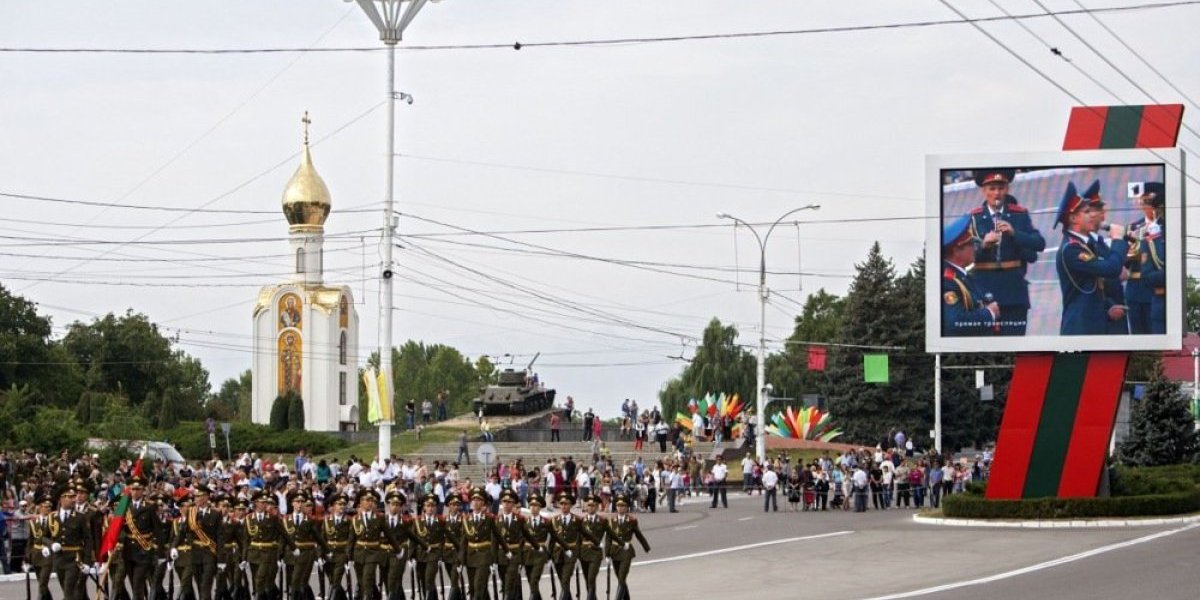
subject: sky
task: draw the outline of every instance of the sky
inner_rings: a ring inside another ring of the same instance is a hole
[[[741,343],[754,348],[760,331],[756,283],[760,253],[753,235],[715,216],[721,211],[753,223],[767,223],[810,203],[821,207],[789,216],[767,239],[767,350],[779,351],[806,296],[820,289],[843,295],[873,242],[903,271],[922,253],[926,155],[1059,150],[1074,97],[1088,105],[1185,103],[1183,149],[1199,147],[1198,3],[1127,0],[952,0],[950,6],[973,19],[1116,7],[1120,10],[980,22],[994,40],[967,23],[901,25],[962,19],[943,2],[709,1],[446,0],[425,5],[396,52],[396,88],[414,98],[396,107],[396,210],[400,212],[393,339],[441,343],[518,366],[540,353],[535,369],[543,381],[585,406],[612,414],[626,397],[650,406],[662,384],[682,370],[710,318],[737,325]],[[359,302],[361,357],[377,349],[386,136],[386,56],[375,29],[356,4],[330,0],[217,0],[201,3],[102,0],[83,3],[11,0],[0,5],[0,203],[0,284],[37,303],[60,336],[71,322],[129,309],[146,314],[209,370],[213,387],[251,366],[251,314],[260,286],[283,282],[290,268],[280,194],[299,161],[302,113],[311,115],[314,163],[333,194],[333,211],[326,223],[326,282],[351,285]],[[116,53],[96,50],[340,50],[327,52]],[[537,43],[624,40],[590,46]]]

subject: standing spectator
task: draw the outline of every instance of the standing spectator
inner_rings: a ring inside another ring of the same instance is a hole
[[[455,463],[464,463],[470,466],[467,438],[467,430],[464,429],[458,436],[458,450]]]
[[[446,420],[448,416],[447,411],[447,401],[449,390],[444,390],[437,395],[437,421],[441,422]]]
[[[911,468],[908,478],[915,508],[920,509],[924,508],[925,489],[925,469],[924,461],[921,461]]]
[[[480,432],[484,441],[487,442],[492,442],[494,438],[489,421],[485,418],[481,418],[480,423]]]
[[[592,430],[595,415],[590,407],[583,417],[583,437],[584,441],[591,441],[593,433]]]
[[[869,484],[869,480],[866,472],[861,466],[857,466],[853,472],[852,477],[852,485],[854,501],[854,512],[866,512],[867,506],[867,502],[866,497]]]
[[[411,399],[405,404],[406,420],[406,428],[411,430],[415,428],[415,417],[416,405],[415,400]]]
[[[666,453],[666,449],[668,433],[668,427],[666,423],[660,419],[656,421],[654,428],[654,433],[660,449],[660,453]]]
[[[641,451],[647,434],[647,425],[645,417],[638,417],[634,426],[634,451]]]
[[[896,501],[896,508],[901,507],[908,508],[910,504],[911,491],[909,479],[909,475],[911,471],[907,460],[905,460],[895,469]]]
[[[0,573],[6,574],[10,573],[10,560],[6,549],[8,545],[9,531],[9,525],[12,521],[13,517],[13,512],[12,499],[4,500],[3,507],[0,511]]]
[[[712,479],[711,500],[711,508],[717,508],[718,497],[720,499],[724,508],[728,509],[728,502],[726,482],[729,467],[725,464],[723,456],[717,456],[716,463],[711,470]]]
[[[421,404],[422,422],[429,425],[432,421],[433,413],[433,402],[427,398]]]
[[[565,405],[565,409],[566,419],[568,423],[573,423],[574,401],[572,396],[568,396]]]
[[[753,490],[753,473],[755,465],[755,460],[751,457],[751,453],[747,451],[740,463],[743,475],[743,489],[747,495],[751,495]],[[775,478],[778,479],[778,474]]]
[[[561,441],[560,436],[560,425],[561,421],[558,412],[552,412],[549,416],[549,424],[551,435],[550,441],[554,442]]]
[[[670,514],[679,512],[676,508],[677,497],[684,492],[684,475],[680,466],[677,462],[674,466],[670,476],[668,495],[668,505]]]
[[[21,565],[24,560],[26,548],[30,535],[28,521],[30,515],[25,512],[28,507],[28,500],[22,499],[17,502],[17,508],[11,513],[11,518],[7,519],[10,541],[10,549],[11,555],[7,572],[13,573],[20,572]]]
[[[592,423],[592,435],[591,439],[594,441],[598,441],[601,439],[602,427],[602,419],[593,416]]]
[[[767,470],[763,476],[764,500],[764,512],[767,512],[769,507],[774,512],[778,512],[777,497],[778,476],[771,465],[768,465]]]
[[[942,489],[943,472],[940,465],[935,462],[929,469],[927,478],[930,497],[930,507],[936,509],[940,508],[940,501]]]

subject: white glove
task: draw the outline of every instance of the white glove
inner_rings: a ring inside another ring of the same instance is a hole
[[[566,550],[565,552],[565,556],[568,558],[572,558],[574,555],[573,551],[569,550]]]
[[[346,565],[349,567],[353,567],[354,563],[355,562],[351,559],[352,560],[347,560]]]
[[[166,559],[160,559],[162,558],[158,559],[157,560],[157,564],[162,564],[166,562]]]
[[[169,553],[171,560],[177,560],[179,556],[179,552],[176,548],[172,548]]]
[[[100,574],[105,573],[108,569],[108,564],[107,562],[102,565],[96,564],[97,573]]]
[[[104,569],[102,569],[99,563],[93,563],[93,566],[91,568],[91,574],[98,575],[103,572]],[[105,568],[108,566],[105,564]]]
[[[632,547],[630,542],[626,542],[624,545],[624,549],[628,550],[632,548]]]
[[[333,555],[332,553],[328,553],[325,555],[325,559],[331,561],[332,561],[333,557]]]
[[[45,557],[50,557],[51,555],[51,549],[47,547],[43,547],[41,551],[42,556]]]
[[[61,551],[61,544],[57,542],[53,542],[51,546],[51,551],[55,553],[57,553]]]
[[[248,561],[242,561],[239,565],[240,570],[241,569],[245,569],[249,567],[249,565]]]
[[[223,571],[226,569],[227,565],[224,563],[219,563],[218,562],[217,567],[219,571]]]
[[[505,556],[506,558],[511,560],[513,556],[514,555],[510,552],[506,552]]]
[[[494,574],[498,574],[499,570],[498,571],[498,566],[494,564],[493,563],[490,567],[491,572]]]
[[[301,550],[297,548],[298,549],[294,549],[292,554],[296,557],[299,557],[301,553]]]
[[[415,568],[417,563],[418,562],[414,559],[409,559],[407,565],[411,568]]]

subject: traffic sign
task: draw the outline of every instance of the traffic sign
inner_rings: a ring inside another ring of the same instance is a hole
[[[490,465],[496,459],[497,453],[496,447],[490,443],[484,443],[477,446],[476,455],[479,462],[486,466]]]

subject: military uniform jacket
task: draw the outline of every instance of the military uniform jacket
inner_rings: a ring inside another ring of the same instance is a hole
[[[1010,223],[1014,232],[1004,234],[998,244],[978,250],[974,274],[983,288],[993,293],[997,302],[1003,306],[1030,307],[1030,302],[1027,282],[1025,278],[1028,263],[1036,261],[1039,253],[1045,249],[1046,244],[1044,238],[1033,226],[1026,208],[1016,203],[1016,198],[1008,196],[1004,206],[994,219],[986,202],[972,210],[970,228],[973,235],[980,238],[995,230],[995,219],[999,218]]]
[[[526,555],[526,565],[546,560],[550,555],[551,547],[567,545],[559,539],[555,530],[553,520],[539,515],[533,515],[524,521],[527,538],[530,542],[530,547]],[[570,548],[577,553],[578,548]]]
[[[463,541],[465,548],[465,562],[467,566],[474,567],[488,566],[496,563],[498,538],[494,520],[486,513],[477,514],[473,513],[465,516],[463,520]]]
[[[430,517],[420,516],[412,519],[410,524],[413,548],[413,557],[419,562],[435,562],[443,559],[445,545],[447,538],[447,530],[446,525],[442,518],[437,516]]]
[[[340,557],[347,554],[354,541],[354,531],[349,519],[344,514],[339,518],[333,515],[327,515],[322,523],[322,537],[328,552]]]
[[[144,499],[136,503],[131,501],[128,507],[121,536],[124,547],[123,555],[127,561],[138,564],[150,564],[154,562],[158,545],[157,535],[162,526],[156,505]]]
[[[598,540],[591,536],[590,532],[584,530],[581,516],[573,514],[567,515],[559,514],[554,518],[552,528],[555,535],[554,539],[556,546],[553,554],[558,558],[564,550],[571,550],[575,556],[579,555],[585,540],[590,540],[591,544],[596,544]]]
[[[1148,229],[1151,223],[1143,219],[1130,224],[1128,230],[1128,237],[1133,240],[1127,252],[1127,260],[1125,266],[1129,269],[1130,275],[1125,285],[1125,300],[1130,303],[1149,303],[1152,295],[1152,290],[1142,282],[1141,256],[1147,244]]]
[[[278,516],[267,513],[250,513],[244,518],[240,532],[239,546],[242,546],[243,560],[258,563],[278,560],[282,551],[287,538],[282,521]]]
[[[386,532],[386,521],[382,516],[374,514],[359,514],[354,517],[351,524],[354,532],[354,540],[351,547],[352,559],[357,563],[382,563],[386,561],[388,551],[385,545],[390,542]]]
[[[240,533],[242,527],[241,523],[226,517],[222,520],[221,527],[221,540],[222,540],[218,562],[236,562],[240,557],[244,555]]]
[[[414,517],[407,515],[396,515],[395,525],[391,524],[393,516],[385,514],[382,518],[384,523],[386,541],[382,546],[389,554],[394,555],[400,553],[405,553],[409,556],[415,555],[417,542],[414,541],[413,528]]]
[[[55,543],[60,544],[62,554],[75,553],[79,561],[88,564],[95,562],[95,548],[91,528],[90,515],[74,512],[68,512],[66,519],[61,518],[62,511],[57,510],[51,513],[43,538],[43,546],[49,546]]]
[[[316,551],[322,554],[327,552],[322,535],[321,523],[302,514],[298,525],[293,515],[283,519],[284,528],[286,535],[286,545],[288,550]]]
[[[1166,268],[1165,257],[1166,249],[1164,236],[1159,233],[1145,236],[1140,258],[1142,277],[1142,282],[1146,287],[1148,295],[1152,300],[1154,296],[1165,296]]]
[[[957,337],[991,335],[997,332],[995,319],[991,312],[980,305],[985,292],[978,287],[973,277],[968,275],[960,268],[948,262],[943,261],[943,270],[941,283],[942,303],[942,321],[943,335]]]
[[[636,517],[628,515],[622,516],[618,515],[609,520],[607,553],[609,557],[619,560],[631,559],[637,554],[631,544],[635,537],[645,551],[649,552],[650,548],[648,542],[640,530]]]
[[[31,565],[36,569],[50,564],[51,558],[42,556],[42,550],[45,546],[45,540],[49,538],[49,517],[46,515],[44,523],[41,516],[34,516],[29,524],[30,537],[26,547],[25,556],[25,562]]]
[[[599,560],[602,556],[602,544],[608,531],[606,519],[597,515],[584,515],[581,519],[582,521],[581,525],[585,537],[580,556],[586,560]]]
[[[445,516],[443,523],[445,530],[445,538],[443,546],[442,559],[446,563],[454,565],[458,565],[463,563],[464,559],[463,553],[464,549],[463,538],[463,516],[459,514]]]
[[[1056,265],[1062,296],[1062,319],[1060,327],[1060,335],[1092,335],[1105,333],[1107,321],[1106,299],[1104,294],[1105,278],[1119,276],[1128,247],[1126,240],[1114,240],[1106,256],[1101,256],[1089,246],[1087,239],[1072,232],[1066,232],[1059,250]]]
[[[497,555],[500,562],[506,565],[508,561],[507,554],[512,553],[512,560],[522,563],[525,548],[527,543],[532,544],[536,543],[529,536],[524,521],[524,517],[518,514],[501,515],[495,517],[498,542],[501,546],[498,550]]]
[[[176,540],[175,545],[183,544],[191,547],[193,552],[205,552],[215,557],[219,554],[222,538],[221,534],[222,516],[218,511],[210,507],[203,510],[197,507],[191,507],[181,518],[181,539]]]

